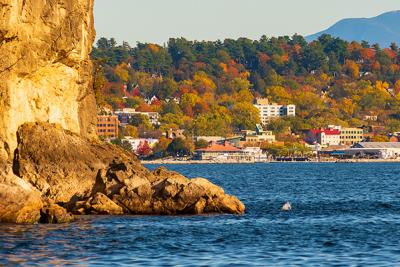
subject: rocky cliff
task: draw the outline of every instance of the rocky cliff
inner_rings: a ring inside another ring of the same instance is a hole
[[[94,37],[93,20],[93,0],[0,0],[0,187],[0,222],[33,223],[61,223],[73,220],[73,214],[178,214],[227,213],[240,214],[244,212],[245,207],[237,198],[226,194],[223,189],[201,178],[191,180],[177,173],[162,169],[151,172],[141,165],[134,155],[112,145],[99,142],[94,136],[96,104],[91,86],[92,80],[92,69],[89,54]]]
[[[94,38],[93,13],[93,0],[0,0],[0,126],[0,158],[7,159],[11,158],[17,145],[16,132],[21,125],[27,122],[41,121],[60,124],[64,128],[83,135],[91,134],[94,128],[95,110],[95,102],[91,87],[91,66],[89,55]]]
[[[150,214],[167,215],[213,213],[228,213],[239,214],[244,212],[244,205],[236,198],[228,195],[219,187],[202,178],[189,179],[177,173],[161,168],[152,172],[147,169],[131,154],[114,145],[90,142],[78,135],[51,124],[45,123],[30,123],[22,125],[18,132],[18,148],[15,153],[14,166],[14,173],[32,185],[45,197],[66,208],[75,214]]]

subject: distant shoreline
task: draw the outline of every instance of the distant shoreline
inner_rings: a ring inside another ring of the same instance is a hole
[[[256,162],[247,162],[243,161],[239,162],[235,161],[211,161],[189,160],[161,160],[141,161],[142,164],[153,165],[161,165],[165,164],[174,165],[183,165],[187,164],[191,165],[212,164],[263,164],[286,163],[342,163],[400,163],[400,159],[352,159],[350,160],[324,160],[318,161],[314,160],[308,161],[278,161]]]

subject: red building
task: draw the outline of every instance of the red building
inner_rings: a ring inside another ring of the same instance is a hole
[[[323,146],[332,146],[339,145],[341,141],[340,136],[341,138],[341,132],[337,129],[314,129],[309,131],[305,139],[306,143],[313,144],[317,143]]]

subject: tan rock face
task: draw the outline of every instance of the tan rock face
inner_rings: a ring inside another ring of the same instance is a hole
[[[100,143],[94,136],[96,108],[92,85],[92,69],[89,54],[94,37],[93,18],[93,0],[0,0],[0,222],[33,223],[63,223],[73,220],[72,212],[78,214],[160,214],[243,213],[245,208],[237,198],[226,194],[221,188],[201,178],[191,180],[177,173],[161,169],[151,172],[141,165],[135,156],[113,145]]]
[[[26,122],[41,121],[60,124],[64,128],[85,136],[94,132],[95,114],[95,102],[91,87],[91,66],[89,55],[94,38],[93,15],[93,0],[28,0],[24,1],[10,0],[0,0],[0,137],[0,158],[6,159],[12,157],[17,144],[16,134],[18,127]]]

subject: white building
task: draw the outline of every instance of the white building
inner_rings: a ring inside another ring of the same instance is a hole
[[[268,157],[267,153],[263,152],[263,150],[259,147],[247,147],[241,150],[250,158],[255,160],[253,161],[255,162],[268,162]]]
[[[148,117],[151,124],[152,123],[154,125],[159,125],[159,122],[160,116],[158,112],[139,112],[134,109],[130,108],[123,108],[125,109],[115,111],[114,114],[118,116],[118,118],[121,124],[124,125],[128,124],[130,119],[133,115],[140,114]]]
[[[400,142],[363,142],[356,144],[351,148],[344,151],[345,155],[364,158],[370,157],[374,157],[384,159],[396,159],[400,158]]]
[[[264,98],[260,99],[257,99],[256,103],[254,106],[258,109],[260,113],[260,117],[263,124],[267,124],[271,119],[275,118],[288,117],[292,117],[296,115],[296,106],[294,105],[279,105],[275,103],[270,104],[268,99]]]
[[[337,129],[314,129],[309,131],[305,140],[307,142],[311,144],[319,143],[322,147],[332,146],[336,146],[340,144],[341,142],[341,134],[339,130]]]

